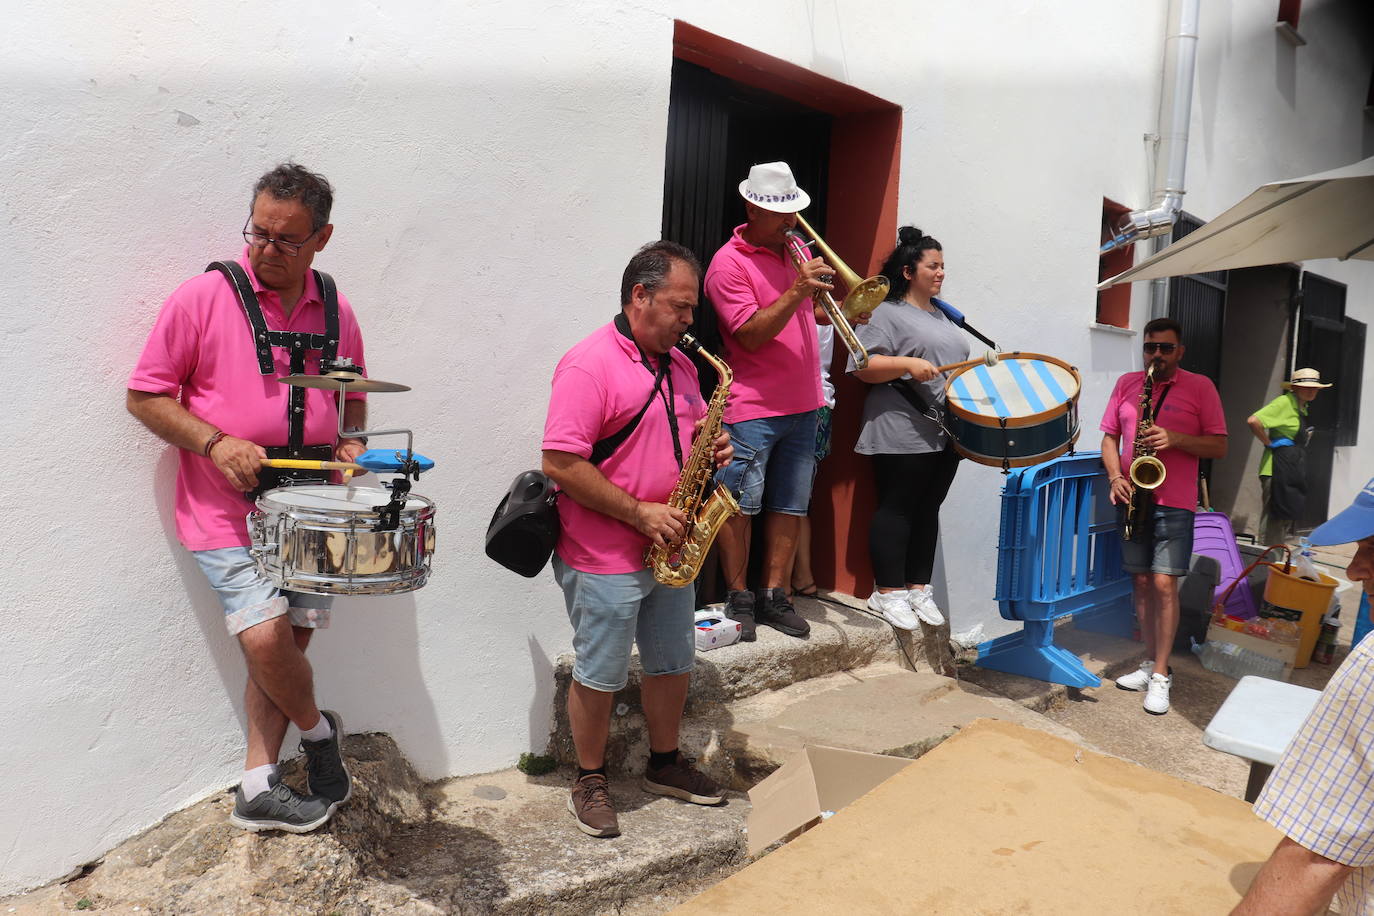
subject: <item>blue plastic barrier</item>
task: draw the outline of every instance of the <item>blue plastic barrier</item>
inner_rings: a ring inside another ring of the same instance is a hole
[[[1073,615],[1076,627],[1128,638],[1133,635],[1134,617],[1131,579],[1121,569],[1121,548],[1107,482],[1098,452],[1082,452],[1009,473],[1002,494],[996,593],[1003,619],[1023,621],[1023,630],[980,644],[978,666],[1072,686],[1097,687],[1102,681],[1086,669],[1077,656],[1053,644],[1054,620]]]

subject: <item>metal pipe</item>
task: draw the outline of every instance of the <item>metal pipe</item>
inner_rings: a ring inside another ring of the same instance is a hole
[[[1101,255],[1144,238],[1164,235],[1170,232],[1180,211],[1185,188],[1185,177],[1198,30],[1200,0],[1171,0],[1165,46],[1162,87],[1151,207],[1126,214],[1119,223],[1117,235],[1100,248]]]

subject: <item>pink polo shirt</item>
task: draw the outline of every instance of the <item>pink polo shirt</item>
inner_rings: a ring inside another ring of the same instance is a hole
[[[589,458],[595,443],[616,433],[632,420],[646,402],[654,386],[654,374],[643,364],[636,344],[607,323],[569,350],[555,369],[542,449],[562,451]],[[559,498],[561,533],[555,550],[564,562],[577,571],[617,575],[644,569],[649,540],[630,525],[582,506],[566,494]],[[640,501],[666,502],[680,474],[672,443],[671,428],[662,398],[656,398],[633,433],[598,467],[608,480]],[[694,423],[706,413],[695,368],[688,357],[675,348],[671,352],[671,375],[678,434],[684,461],[691,452]]]
[[[1227,435],[1224,413],[1217,391],[1209,378],[1180,368],[1168,382],[1155,385],[1153,398],[1156,405],[1165,391],[1169,392],[1155,418],[1156,425],[1168,430],[1194,436]],[[1134,455],[1133,446],[1139,417],[1138,408],[1146,373],[1142,370],[1123,375],[1118,381],[1109,400],[1100,428],[1105,433],[1120,436],[1122,470],[1125,474]],[[1165,481],[1154,492],[1156,504],[1194,510],[1198,502],[1197,486],[1199,458],[1178,448],[1169,448],[1155,453],[1167,469]]]
[[[737,342],[733,334],[758,311],[773,304],[793,283],[797,273],[788,260],[770,249],[751,245],[740,237],[745,225],[736,227],[730,240],[716,252],[705,275],[704,288],[720,320],[724,346],[723,358],[735,374],[723,420],[730,423],[759,418],[789,415],[816,409],[825,403],[820,377],[816,322],[810,303],[803,303],[777,336],[752,353]]]
[[[127,385],[128,389],[178,396],[181,404],[193,415],[232,435],[265,446],[287,444],[287,411],[290,388],[276,379],[290,374],[289,357],[284,348],[272,347],[275,373],[268,377],[260,374],[250,326],[229,284],[219,272],[211,271],[192,278],[177,288],[165,302]],[[245,518],[253,506],[240,491],[235,490],[207,457],[180,449],[175,502],[176,531],[179,541],[191,551],[250,545]],[[262,287],[249,265],[246,246],[238,262],[248,272],[269,330],[324,332],[324,308],[312,274],[308,274],[302,297],[288,321],[283,315],[278,294]],[[307,444],[335,443],[337,436],[336,393],[307,388],[304,437]],[[339,295],[340,338],[337,353],[363,367],[363,342],[354,314],[343,294]],[[319,373],[319,351],[310,351],[306,360],[306,373]],[[363,393],[350,393],[349,399],[363,399]]]

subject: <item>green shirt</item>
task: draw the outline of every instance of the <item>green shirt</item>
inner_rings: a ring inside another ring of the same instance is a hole
[[[1302,425],[1302,419],[1307,413],[1307,404],[1301,404],[1293,393],[1287,392],[1273,400],[1254,414],[1267,430],[1271,439],[1288,438],[1296,440]],[[1272,449],[1266,448],[1260,463],[1259,476],[1264,477],[1272,476]]]

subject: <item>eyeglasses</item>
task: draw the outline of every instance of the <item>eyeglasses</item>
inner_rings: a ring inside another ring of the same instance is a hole
[[[1146,354],[1158,352],[1165,354],[1169,354],[1174,352],[1178,345],[1170,342],[1145,342],[1143,345],[1143,350]]]
[[[242,235],[248,245],[255,248],[264,248],[269,244],[273,244],[284,254],[291,257],[295,257],[301,249],[319,230],[313,230],[303,241],[295,242],[275,238],[253,231],[249,228],[251,221],[251,217],[245,223]]]

